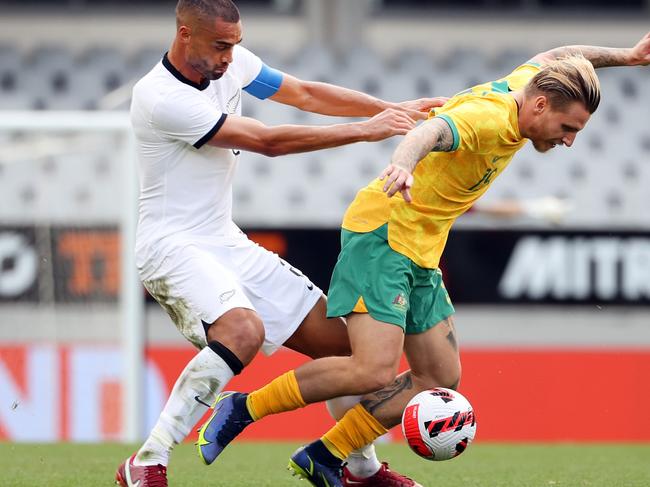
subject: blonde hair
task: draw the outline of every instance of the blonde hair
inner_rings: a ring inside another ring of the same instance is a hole
[[[574,54],[555,60],[544,66],[528,83],[525,90],[526,95],[543,94],[547,96],[552,107],[561,110],[572,102],[581,102],[591,115],[595,112],[600,102],[600,84],[593,65],[582,54]]]

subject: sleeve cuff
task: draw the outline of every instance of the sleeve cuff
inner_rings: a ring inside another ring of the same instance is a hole
[[[452,132],[453,140],[452,146],[450,151],[454,151],[458,148],[460,141],[459,133],[455,124],[452,119],[448,116],[444,114],[441,114],[436,117],[443,119],[449,126]]]
[[[194,148],[199,149],[206,143],[216,134],[223,124],[227,118],[227,114],[223,113],[219,119],[213,127],[202,137],[196,142],[193,145]]]

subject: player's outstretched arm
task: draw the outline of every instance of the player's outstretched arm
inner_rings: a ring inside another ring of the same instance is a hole
[[[454,142],[452,130],[447,122],[441,118],[435,117],[410,132],[398,146],[393,154],[391,162],[381,173],[380,180],[385,180],[383,190],[390,198],[399,191],[407,202],[411,202],[410,189],[413,183],[413,178],[412,174],[418,162],[430,152],[439,151],[448,151],[452,149]]]
[[[223,124],[208,143],[210,145],[225,148],[246,150],[263,154],[271,157],[280,155],[297,153],[335,147],[361,141],[378,141],[396,135],[404,135],[414,127],[416,122],[404,112],[388,109],[369,119],[360,122],[323,126],[309,126],[291,125],[269,126],[251,118],[231,115],[226,118]]]
[[[622,66],[637,66],[650,64],[650,32],[643,36],[640,40],[634,47],[628,48],[614,48],[583,45],[576,45],[559,47],[537,55],[532,59],[542,64],[573,54],[581,54],[592,63],[595,68]]]
[[[270,99],[285,104],[293,106],[302,110],[331,116],[364,117],[374,116],[384,110],[390,108],[404,112],[416,120],[425,119],[432,108],[441,106],[448,100],[444,97],[432,98],[425,98],[397,103],[391,103],[361,92],[326,83],[301,80],[285,73],[279,90]]]

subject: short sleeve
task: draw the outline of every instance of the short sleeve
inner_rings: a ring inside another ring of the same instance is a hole
[[[463,102],[437,116],[448,123],[452,131],[454,138],[452,150],[466,151],[479,154],[492,152],[500,142],[502,133],[507,130],[507,119],[501,111],[495,109],[489,101],[478,98],[466,98]]]
[[[233,62],[228,69],[232,71],[233,75],[237,78],[242,89],[247,86],[258,76],[262,68],[263,62],[258,56],[242,46],[237,45],[234,47],[233,58]]]
[[[282,72],[268,66],[257,56],[242,46],[236,46],[234,54],[236,61],[233,66],[235,76],[240,80],[241,86],[246,92],[260,99],[265,99],[276,93],[282,84],[283,76]]]
[[[225,121],[227,115],[219,110],[197,90],[184,89],[173,92],[157,103],[152,114],[152,126],[164,137],[183,141],[198,149],[213,137]]]
[[[541,65],[533,61],[529,61],[515,68],[509,75],[504,78],[507,82],[508,86],[511,91],[517,90],[523,88],[541,69]]]

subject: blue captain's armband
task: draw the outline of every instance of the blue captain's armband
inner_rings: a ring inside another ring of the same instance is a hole
[[[256,78],[247,86],[243,88],[245,91],[259,99],[265,99],[275,94],[279,89],[283,80],[283,73],[262,63],[262,67]]]

